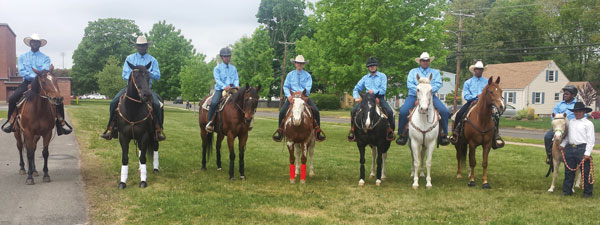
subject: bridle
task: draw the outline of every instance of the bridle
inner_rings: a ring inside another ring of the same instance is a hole
[[[358,120],[355,118],[354,120],[355,126],[367,133],[368,130],[370,130],[378,125],[383,119],[380,115],[379,118],[372,124],[368,127],[365,127],[366,124],[363,123],[362,126],[358,124]],[[356,113],[356,118],[362,111],[362,107],[359,107]],[[378,107],[376,101],[372,101],[374,102],[374,106],[371,106],[374,107]],[[371,108],[371,107],[369,107],[368,109],[370,112]],[[368,101],[368,99],[366,104],[369,105]]]
[[[46,91],[40,80],[42,75],[39,75],[37,79],[38,84],[40,88],[40,92],[38,95],[42,98],[44,98],[48,100],[50,104],[55,105],[60,105],[60,102],[55,101],[50,98],[48,94],[48,91]],[[60,92],[54,83],[52,79],[52,75],[48,74],[49,72],[45,74],[43,74],[47,76],[46,78],[49,80],[52,85],[52,86],[57,93],[61,93]],[[41,93],[43,92],[44,94]]]
[[[145,121],[152,118],[152,106],[147,102],[145,102],[147,107],[148,111],[147,115],[142,119],[141,120],[133,121],[128,120],[122,113],[120,107],[122,103],[126,99],[139,103],[143,103],[141,99],[141,92],[139,88],[136,83],[134,73],[139,72],[139,69],[134,69],[130,75],[131,82],[132,82],[137,92],[140,97],[140,99],[136,99],[129,96],[126,89],[124,94],[121,98],[119,102],[117,107],[117,111],[120,117],[126,122],[130,125],[131,129],[132,139],[136,139],[135,138],[134,126],[137,124]]]

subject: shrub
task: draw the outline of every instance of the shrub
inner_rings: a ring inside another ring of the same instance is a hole
[[[341,108],[341,104],[339,99],[336,95],[332,94],[326,94],[314,93],[310,95],[310,99],[315,102],[316,105],[319,110],[334,110],[339,109]]]
[[[591,113],[591,117],[594,119],[600,119],[600,111],[594,111]]]
[[[520,110],[516,113],[515,119],[520,120],[524,118],[526,118],[528,111],[528,109],[524,108]]]
[[[535,120],[535,110],[533,108],[529,107],[527,109],[527,114],[526,116],[528,120]]]

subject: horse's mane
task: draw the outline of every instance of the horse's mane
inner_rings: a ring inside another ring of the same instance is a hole
[[[421,84],[429,84],[432,82],[426,77],[421,77],[418,82],[419,84],[423,83]]]
[[[39,80],[40,76],[41,75],[37,75],[34,79],[30,84],[31,87],[29,93],[28,91],[26,96],[27,100],[29,100],[35,95],[40,93],[40,89],[41,89]],[[40,73],[43,75],[47,74],[48,72],[48,70],[44,70]]]
[[[233,97],[234,102],[239,103],[243,101],[244,93],[252,87],[246,88],[246,86],[241,86],[238,92],[234,93],[232,97]]]

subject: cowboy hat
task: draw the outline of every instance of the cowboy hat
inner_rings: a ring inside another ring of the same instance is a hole
[[[138,36],[136,41],[135,44],[138,45],[142,45],[147,44],[149,45],[153,43],[148,41],[147,41],[146,37],[143,35],[142,36]]]
[[[415,61],[418,63],[420,63],[421,60],[428,60],[432,61],[436,58],[432,56],[430,58],[430,56],[427,52],[423,52],[420,56],[420,57],[415,58]]]
[[[305,58],[301,55],[298,55],[295,59],[291,59],[289,60],[293,63],[299,63],[306,64],[310,61],[303,59]]]
[[[40,41],[41,43],[40,47],[46,46],[47,42],[45,39],[41,39],[39,35],[40,34],[35,33],[28,37],[24,38],[24,40],[23,40],[26,45],[30,47],[30,41],[35,40]]]
[[[587,107],[581,102],[576,102],[573,108],[574,109],[570,109],[568,110],[572,112],[579,111],[585,111],[585,113],[588,113],[594,110],[590,109],[592,108]]]
[[[483,69],[485,72],[486,68],[481,61],[477,61],[474,65],[469,66],[469,70],[471,73],[475,73],[474,70],[475,69]]]

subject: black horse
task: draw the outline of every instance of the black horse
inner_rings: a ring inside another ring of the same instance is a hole
[[[364,186],[365,170],[364,166],[365,162],[365,148],[368,144],[372,149],[373,153],[373,158],[377,152],[376,161],[377,166],[376,173],[376,184],[378,187],[381,183],[382,177],[385,178],[383,174],[385,162],[385,158],[391,142],[385,138],[389,125],[387,118],[385,118],[385,113],[384,109],[380,108],[377,103],[375,94],[365,93],[367,94],[361,94],[361,101],[355,114],[351,116],[352,122],[355,127],[354,133],[360,154],[360,175],[359,186]]]
[[[152,114],[153,99],[150,87],[150,78],[148,70],[152,64],[150,62],[145,66],[135,66],[127,62],[128,65],[132,70],[125,92],[119,101],[117,109],[117,123],[120,144],[122,149],[122,157],[121,180],[118,186],[119,190],[125,188],[128,172],[128,160],[129,144],[132,139],[134,140],[136,147],[140,149],[139,157],[141,181],[139,185],[142,189],[147,186],[146,179],[146,153],[151,153],[158,150],[159,145],[157,139]]]

